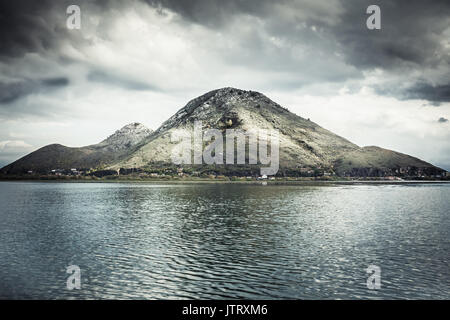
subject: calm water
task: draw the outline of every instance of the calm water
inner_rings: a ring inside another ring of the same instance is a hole
[[[197,185],[169,185],[102,183],[42,183],[0,182],[0,298],[88,299],[109,298],[181,299],[190,298],[217,299],[228,298],[261,299],[292,299],[429,298],[450,299],[450,185],[353,185],[327,186]],[[68,290],[66,268],[69,264],[81,267],[82,290]],[[366,269],[371,263],[381,268],[381,290],[368,290]]]

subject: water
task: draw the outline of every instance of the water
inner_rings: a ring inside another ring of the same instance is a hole
[[[387,185],[286,186],[225,184],[166,185],[119,183],[49,183],[0,182],[0,298],[83,299],[231,299],[384,299],[450,299],[450,184]],[[77,264],[81,269],[82,290],[68,290],[66,267]],[[367,276],[366,269],[370,264],[381,267],[381,290],[369,290],[366,284]]]

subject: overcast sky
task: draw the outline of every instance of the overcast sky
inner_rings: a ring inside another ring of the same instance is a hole
[[[450,170],[450,4],[448,0],[439,1],[259,0],[126,1],[38,1],[4,0],[0,5],[0,167],[31,151],[51,143],[59,143],[69,146],[80,146],[97,143],[127,123],[140,122],[154,129],[193,98],[214,89],[227,86],[259,91],[301,116],[305,117],[361,146],[375,145],[410,154]],[[81,7],[81,30],[69,30],[66,26],[66,7],[75,3]],[[366,26],[366,9],[371,3],[381,7],[381,30],[368,30]]]

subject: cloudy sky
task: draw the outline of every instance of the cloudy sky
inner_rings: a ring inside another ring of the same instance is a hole
[[[450,4],[448,0],[439,1],[259,0],[212,0],[110,1],[46,0],[40,1],[2,0],[0,8],[0,167],[46,144],[59,143],[70,146],[81,146],[99,142],[127,123],[140,122],[154,129],[191,99],[213,89],[230,86],[248,90],[260,91],[290,110],[362,146],[376,145],[413,155],[450,170]],[[366,8],[375,3],[381,8],[381,30],[368,30],[366,26]],[[81,7],[81,30],[71,30],[66,27],[67,7],[73,3]]]

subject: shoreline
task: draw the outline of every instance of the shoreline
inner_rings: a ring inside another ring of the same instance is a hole
[[[248,181],[230,180],[217,180],[213,179],[191,180],[176,180],[154,179],[143,180],[135,179],[100,179],[96,180],[82,179],[0,179],[0,182],[19,182],[34,183],[32,182],[45,183],[118,183],[141,184],[158,184],[162,185],[167,184],[179,185],[200,184],[230,184],[253,185],[309,185],[313,186],[330,185],[403,185],[426,184],[445,184],[450,183],[450,180],[252,180]]]

